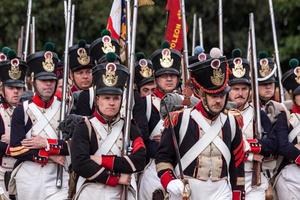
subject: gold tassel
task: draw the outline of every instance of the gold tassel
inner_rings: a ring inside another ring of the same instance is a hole
[[[155,4],[153,1],[154,0],[139,0],[138,3],[139,3],[139,7],[144,6],[151,6]]]

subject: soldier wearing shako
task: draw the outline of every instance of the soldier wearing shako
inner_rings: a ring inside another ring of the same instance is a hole
[[[178,87],[180,75],[181,59],[181,54],[177,50],[171,49],[168,42],[164,42],[161,49],[156,50],[150,57],[153,65],[156,87],[151,95],[146,96],[141,103],[144,107],[143,106],[144,110],[139,109],[139,111],[135,108],[133,114],[135,116],[141,116],[134,118],[139,119],[138,124],[144,124],[146,119],[146,126],[148,126],[144,129],[148,131],[144,134],[144,140],[146,145],[147,151],[147,159],[150,159],[150,162],[142,175],[140,180],[140,184],[139,199],[143,200],[146,199],[152,199],[153,192],[157,189],[162,188],[159,179],[156,174],[155,167],[154,158],[161,138],[162,132],[164,128],[163,123],[163,119],[160,112],[161,108],[161,101],[167,93],[171,93]],[[138,103],[136,101],[135,107],[138,107]]]
[[[267,102],[271,100],[275,100],[275,94],[276,80],[275,76],[276,68],[276,63],[275,63],[273,58],[268,57],[268,54],[263,51],[259,53],[259,57],[257,65],[258,67],[258,84],[259,84],[258,88],[260,100],[261,104],[263,108]]]
[[[292,94],[293,100],[293,105],[290,111],[290,116],[288,112],[283,111],[277,116],[277,120],[274,126],[273,132],[278,136],[278,144],[279,142],[278,152],[282,157],[278,158],[279,171],[274,185],[276,190],[277,194],[279,200],[286,200],[299,199],[300,193],[300,144],[300,136],[299,134],[300,124],[300,70],[299,61],[296,59],[291,59],[289,63],[292,69],[288,71],[283,75],[282,80],[283,87]]]
[[[10,155],[17,159],[17,165],[12,174],[10,185],[16,184],[17,198],[26,200],[37,199],[66,199],[68,190],[68,174],[66,170],[63,170],[63,177],[62,188],[56,188],[57,166],[65,164],[65,156],[69,154],[67,144],[65,141],[58,139],[58,126],[61,106],[61,102],[54,95],[57,82],[57,78],[54,72],[58,62],[58,58],[54,50],[54,45],[51,43],[46,43],[44,51],[40,51],[30,55],[26,58],[29,71],[33,78],[33,85],[35,89],[35,93],[31,101],[26,101],[15,109],[12,118],[11,136],[10,145]]]
[[[96,109],[90,118],[86,118],[84,122],[78,124],[72,137],[71,154],[73,168],[80,177],[77,184],[78,191],[74,199],[104,200],[109,199],[121,199],[122,189],[124,185],[130,185],[132,173],[138,172],[143,170],[145,166],[145,146],[142,138],[136,126],[132,123],[130,133],[130,139],[132,142],[132,150],[130,155],[122,155],[123,143],[124,119],[120,117],[120,110],[122,102],[122,97],[125,84],[129,75],[128,69],[124,66],[113,62],[108,62],[96,66],[94,70],[94,80],[96,100],[95,98]],[[134,199],[131,186],[128,193],[128,199]]]
[[[14,158],[10,157],[9,152],[9,148],[11,129],[11,120],[13,111],[20,101],[20,99],[25,87],[25,77],[27,66],[25,62],[18,58],[13,50],[9,50],[6,55],[0,52],[0,77],[2,84],[2,94],[3,101],[0,105],[0,129],[1,139],[0,143],[1,155],[0,178],[0,187],[5,190],[5,183],[8,183],[9,180],[5,180],[5,173],[11,172],[16,161]],[[5,195],[8,197],[8,193],[6,191]]]
[[[184,181],[177,178],[180,173],[176,156],[174,143],[172,141],[172,131],[170,128],[170,123],[174,124],[174,133],[178,144],[181,161],[182,170],[190,189],[190,195],[189,199],[206,199],[210,200],[225,199],[244,199],[245,195],[244,188],[244,151],[242,133],[234,116],[230,114],[225,114],[222,112],[225,107],[230,86],[228,86],[229,72],[228,64],[225,58],[217,48],[213,48],[210,53],[211,58],[193,64],[189,67],[192,82],[194,86],[194,94],[202,100],[197,105],[190,109],[186,109],[182,112],[175,112],[171,114],[171,123],[168,119],[165,124],[166,128],[163,133],[161,141],[156,157],[156,168],[162,185],[169,194],[170,199],[183,199],[182,195],[188,187],[182,183]]]
[[[108,30],[104,29],[101,33],[101,37],[92,42],[89,48],[89,53],[92,64],[95,65],[108,62],[107,59],[108,58],[112,56],[105,56],[109,53],[113,53],[117,55],[118,61],[119,63],[120,59],[119,56],[118,56],[120,52],[120,46],[117,40],[111,38],[110,33]],[[79,115],[88,116],[92,115],[93,112],[95,108],[94,105],[94,99],[95,97],[93,85],[92,84],[89,88],[78,93],[78,99],[74,113]]]
[[[94,65],[90,56],[89,50],[90,46],[90,45],[87,44],[85,40],[80,40],[78,43],[69,48],[69,56],[70,78],[72,79],[73,83],[71,90],[73,98],[73,103],[72,112],[74,112],[75,111],[79,96],[82,91],[89,90],[89,89],[92,85],[92,69]]]
[[[262,162],[263,156],[268,156],[272,153],[276,153],[277,149],[277,141],[274,135],[270,134],[272,125],[268,117],[264,111],[260,112],[263,130],[264,136],[270,135],[270,138],[264,138],[260,141],[256,140],[253,131],[253,124],[254,110],[253,106],[249,101],[250,94],[251,88],[250,71],[250,67],[248,61],[242,57],[242,53],[240,49],[234,49],[232,52],[232,59],[228,60],[229,65],[231,72],[229,80],[229,84],[232,90],[229,93],[229,101],[235,103],[238,111],[241,115],[243,120],[243,124],[242,131],[245,141],[246,160],[245,165],[245,181],[246,199],[253,200],[259,199],[264,200],[265,198],[265,193],[268,187],[268,181],[266,177],[261,172],[261,185],[256,187],[251,186],[253,171],[253,160],[260,162]]]
[[[142,52],[138,52],[136,55],[135,74],[135,82],[137,89],[138,92],[141,97],[145,97],[148,95],[152,94],[154,89],[155,89],[154,74],[154,72],[151,60],[147,59],[146,58],[144,53]]]

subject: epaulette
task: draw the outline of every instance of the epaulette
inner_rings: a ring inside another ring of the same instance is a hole
[[[232,108],[233,109],[227,109],[223,112],[226,114],[230,114],[234,116],[237,121],[238,125],[239,125],[240,129],[242,129],[244,125],[243,121],[243,117],[241,112],[240,111],[240,110]]]
[[[183,110],[183,109],[175,111],[174,111],[170,113],[170,116],[173,126],[176,126],[178,123],[178,119],[181,112],[182,114]],[[165,128],[169,128],[170,123],[168,118],[167,116],[164,120],[164,126]]]

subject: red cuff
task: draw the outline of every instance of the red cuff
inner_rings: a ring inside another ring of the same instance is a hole
[[[161,182],[161,183],[164,189],[166,189],[168,184],[169,184],[169,182],[175,179],[175,178],[171,170],[167,170],[165,173],[164,172],[160,178]]]
[[[38,163],[42,165],[43,166],[47,164],[48,162],[49,153],[46,151],[44,150],[46,149],[40,149],[38,153],[38,156],[33,156],[33,161]]]
[[[295,163],[298,165],[300,165],[300,155],[296,158]]]
[[[255,154],[259,154],[261,151],[261,145],[258,141],[257,139],[249,139],[247,140],[250,146],[250,151]]]
[[[133,154],[139,150],[139,149],[144,148],[145,150],[145,145],[143,140],[142,137],[137,137],[134,141],[132,145],[132,152]]]
[[[59,155],[60,153],[61,147],[58,143],[58,140],[56,139],[47,139],[50,149],[49,150],[49,155]]]
[[[116,186],[118,184],[119,180],[119,176],[115,176],[109,175],[107,180],[106,183],[107,185],[112,186]]]
[[[241,191],[235,190],[234,190],[232,194],[232,200],[242,200],[242,195]]]
[[[105,168],[110,170],[114,170],[113,169],[114,164],[115,156],[106,155],[102,155],[102,161],[101,165]]]
[[[5,152],[6,155],[10,156],[10,146],[8,145]]]

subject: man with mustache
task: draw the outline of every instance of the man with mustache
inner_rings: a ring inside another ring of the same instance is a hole
[[[171,113],[171,121],[167,118],[158,150],[155,161],[156,165],[156,169],[162,185],[168,194],[171,200],[183,199],[183,197],[193,200],[199,199],[216,200],[233,200],[244,199],[245,194],[244,189],[244,153],[242,133],[234,116],[230,113],[223,113],[227,101],[228,93],[231,89],[228,85],[229,71],[228,64],[226,59],[218,48],[213,48],[210,52],[210,58],[203,59],[190,65],[189,69],[192,83],[194,87],[194,94],[202,100],[192,108]],[[177,149],[180,155],[181,159],[182,172],[185,180],[178,179],[180,171],[176,153]],[[172,134],[175,134],[178,149],[176,148]],[[174,127],[174,133],[172,130],[171,122]]]
[[[2,97],[3,101],[0,105],[0,132],[1,136],[0,147],[1,158],[0,175],[0,186],[5,191],[5,196],[8,197],[8,194],[5,188],[5,181],[7,184],[9,180],[4,180],[5,174],[11,172],[16,161],[16,159],[10,157],[9,151],[9,147],[11,131],[11,122],[12,114],[14,110],[20,101],[20,99],[24,91],[25,85],[25,76],[27,68],[26,63],[17,57],[15,51],[7,49],[6,56],[4,53],[0,53],[0,77],[2,84]]]
[[[237,109],[242,116],[243,120],[243,124],[242,131],[246,145],[245,149],[247,161],[245,163],[245,181],[246,199],[253,200],[259,199],[260,200],[265,200],[265,193],[268,187],[268,181],[262,172],[261,175],[261,185],[257,187],[252,187],[251,185],[253,170],[253,161],[263,162],[263,155],[268,156],[271,152],[276,152],[276,148],[277,144],[276,138],[272,137],[271,139],[262,139],[261,144],[254,138],[253,131],[253,122],[254,110],[253,106],[249,101],[250,94],[251,90],[250,69],[249,63],[246,59],[242,58],[242,53],[240,49],[236,49],[232,51],[232,56],[233,58],[228,61],[230,66],[231,72],[229,83],[231,90],[229,93],[229,100],[235,104]],[[267,116],[265,112],[261,111],[261,118],[263,130],[264,134],[270,133],[271,129],[271,122]]]
[[[68,195],[68,181],[69,177],[67,171],[64,167],[62,176],[63,180],[61,189],[56,187],[57,167],[60,165],[65,166],[65,156],[69,154],[67,142],[58,138],[58,126],[60,115],[61,103],[54,94],[56,89],[57,79],[55,72],[55,68],[57,67],[58,59],[57,55],[54,51],[54,45],[51,43],[46,43],[44,51],[39,51],[27,57],[27,64],[29,68],[29,73],[33,78],[33,84],[35,91],[33,98],[24,102],[15,109],[12,117],[11,130],[10,146],[9,150],[11,155],[18,160],[13,171],[11,179],[16,185],[17,198],[25,200],[38,199],[66,199]]]

